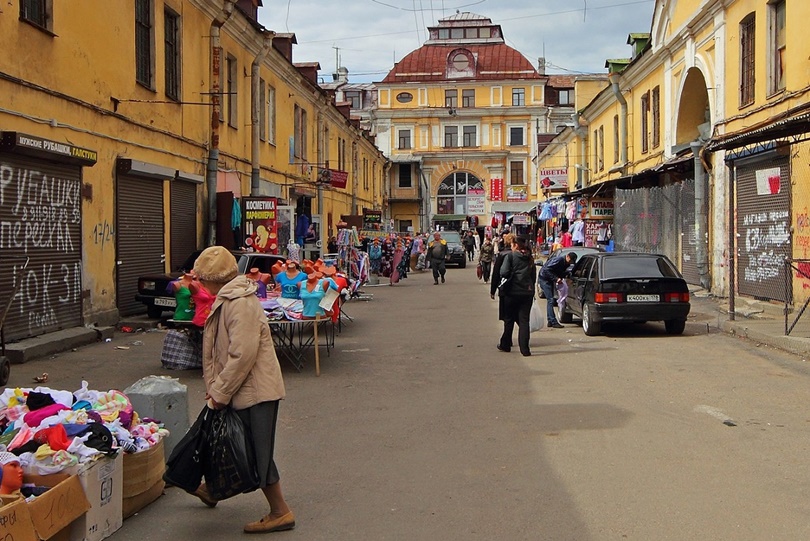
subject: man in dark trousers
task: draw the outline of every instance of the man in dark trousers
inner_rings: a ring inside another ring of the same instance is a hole
[[[565,328],[557,320],[554,311],[556,284],[566,276],[568,267],[577,261],[577,256],[573,251],[563,256],[558,256],[551,258],[543,265],[538,274],[538,283],[547,300],[547,320],[549,328]]]
[[[447,242],[441,238],[441,234],[438,231],[434,233],[434,239],[429,242],[427,250],[427,257],[430,263],[434,279],[434,285],[438,285],[440,277],[442,283],[445,283],[446,263],[446,258],[448,254],[448,249]]]
[[[475,240],[471,231],[469,231],[463,236],[462,243],[464,247],[468,257],[468,261],[472,262],[474,259],[475,244]]]

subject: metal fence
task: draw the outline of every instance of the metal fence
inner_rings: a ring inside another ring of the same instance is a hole
[[[625,190],[617,189],[615,193],[614,207],[615,211],[613,233],[616,250],[623,251],[660,253],[667,256],[679,267],[689,283],[699,283],[695,256],[694,213],[694,181],[690,179],[669,185]]]

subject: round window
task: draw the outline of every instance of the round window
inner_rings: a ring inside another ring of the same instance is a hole
[[[470,64],[469,59],[466,54],[459,53],[454,56],[453,61],[453,67],[457,70],[462,71],[468,69]]]
[[[413,100],[413,96],[411,93],[407,92],[400,92],[396,97],[397,101],[401,103],[408,103],[412,101]]]

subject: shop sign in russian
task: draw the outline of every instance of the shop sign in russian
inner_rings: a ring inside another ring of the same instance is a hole
[[[334,169],[330,169],[331,175],[331,186],[334,188],[345,189],[347,185],[348,172]]]
[[[507,186],[507,202],[524,202],[528,201],[528,195],[527,186],[523,185],[517,186]]]
[[[541,168],[539,171],[540,186],[542,190],[560,190],[568,188],[568,170],[567,166],[562,168]]]
[[[589,200],[589,207],[588,214],[590,219],[603,219],[612,220],[614,215],[614,203],[612,199],[601,199],[598,198]]]
[[[279,253],[277,226],[277,199],[273,197],[243,197],[243,218],[245,230],[245,244],[248,248],[258,252],[275,254]]]
[[[470,187],[467,191],[467,214],[474,215],[480,215],[485,213],[485,190],[482,188],[476,188]]]
[[[512,223],[515,225],[531,225],[531,217],[527,214],[516,214],[512,216]]]

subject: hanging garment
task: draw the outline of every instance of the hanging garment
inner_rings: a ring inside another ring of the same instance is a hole
[[[570,231],[572,238],[573,242],[578,245],[582,245],[585,239],[584,232],[584,221],[577,219],[571,226]]]
[[[240,202],[237,198],[233,198],[233,203],[231,221],[231,229],[235,230],[241,228],[242,220],[242,215]]]
[[[174,319],[178,321],[189,321],[193,320],[195,311],[191,293],[188,287],[184,286],[180,286],[175,292],[175,297],[177,304],[174,314]]]

